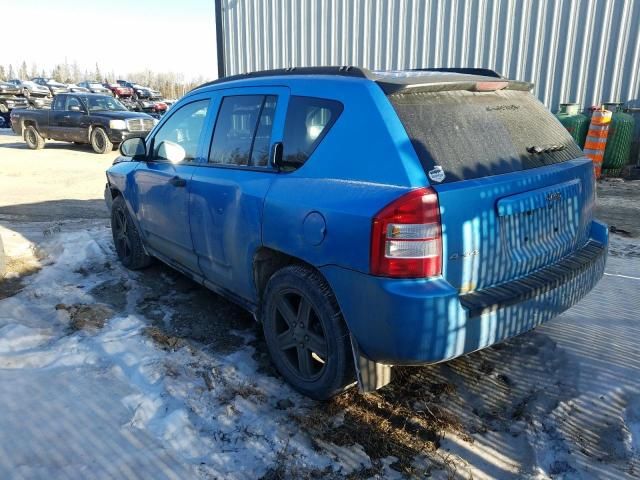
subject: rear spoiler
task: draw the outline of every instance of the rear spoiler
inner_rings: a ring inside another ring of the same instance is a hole
[[[484,92],[504,90],[531,91],[534,85],[530,82],[507,80],[499,80],[495,78],[480,77],[476,80],[446,81],[439,82],[398,84],[394,82],[376,81],[386,95],[390,95],[402,93],[426,93],[463,90],[475,92]]]
[[[408,90],[412,92],[436,92],[462,90],[481,92],[495,91],[504,89],[526,91],[530,91],[533,87],[532,83],[507,79],[494,70],[483,68],[446,68],[421,68],[408,70],[386,71],[371,71],[367,77],[376,82],[387,95],[393,94]]]
[[[483,76],[500,78],[504,78],[501,74],[493,70],[486,68],[477,68],[455,67],[446,67],[444,68],[421,68],[411,69],[411,71],[424,71],[439,72],[458,73],[470,75],[476,75]]]

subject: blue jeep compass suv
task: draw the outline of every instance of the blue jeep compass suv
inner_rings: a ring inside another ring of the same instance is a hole
[[[108,171],[105,197],[111,210],[114,242],[121,262],[131,269],[143,268],[155,257],[251,311],[261,323],[273,362],[286,380],[305,395],[325,399],[357,381],[365,391],[388,383],[392,366],[434,363],[463,355],[527,331],[561,313],[582,298],[603,275],[608,245],[607,227],[593,218],[595,191],[593,166],[559,123],[530,93],[531,84],[504,79],[494,72],[470,70],[374,72],[354,67],[323,67],[268,71],[226,78],[198,87],[179,101],[145,139],[129,139],[120,146],[122,155]]]

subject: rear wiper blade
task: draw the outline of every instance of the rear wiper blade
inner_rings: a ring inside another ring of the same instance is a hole
[[[526,148],[527,152],[531,154],[539,154],[560,151],[564,150],[567,147],[564,145],[547,145],[543,146],[530,146]]]

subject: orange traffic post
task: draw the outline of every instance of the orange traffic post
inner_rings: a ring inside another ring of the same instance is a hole
[[[612,112],[607,110],[603,106],[600,109],[594,110],[588,132],[584,148],[584,152],[593,162],[596,178],[600,178],[602,168],[604,153],[609,132],[609,128],[612,118]]]

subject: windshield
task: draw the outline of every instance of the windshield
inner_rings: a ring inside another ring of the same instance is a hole
[[[83,102],[88,110],[89,112],[96,111],[127,111],[126,107],[117,100],[112,97],[104,96],[94,96],[88,97],[82,97]]]
[[[104,88],[101,84],[97,83],[89,83],[88,87],[89,86],[91,88]]]

